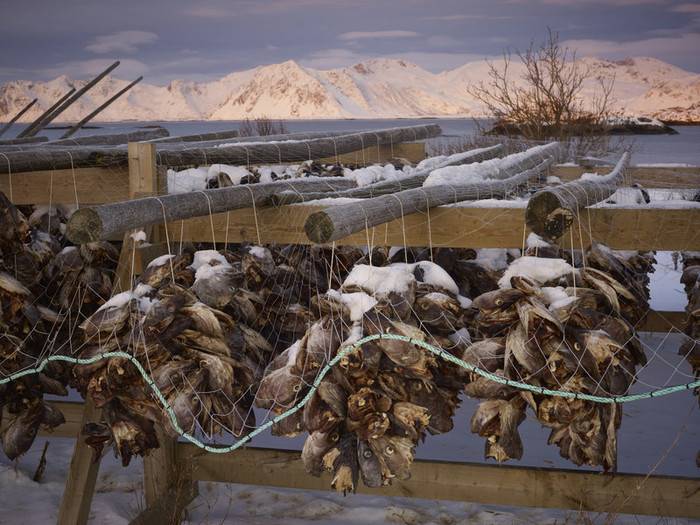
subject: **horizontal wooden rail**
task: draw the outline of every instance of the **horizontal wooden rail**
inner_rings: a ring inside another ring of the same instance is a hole
[[[582,510],[599,512],[628,513],[700,519],[700,479],[666,476],[649,476],[626,474],[607,474],[577,470],[526,467],[473,463],[463,463],[417,460],[413,465],[411,479],[380,489],[369,489],[361,485],[357,492],[374,495],[416,497],[428,499],[467,501],[489,504]],[[190,444],[179,443],[177,447],[177,462],[181,465],[192,463],[191,471],[194,481],[210,481],[270,486],[309,490],[330,490],[330,478],[325,475],[318,479],[306,473],[297,451],[255,448],[251,447],[225,455],[209,454]],[[76,437],[82,409],[82,403],[56,403],[66,416],[68,422],[50,434],[41,434],[58,437]]]
[[[509,466],[488,464],[417,460],[411,467],[411,480],[395,482],[390,486],[379,489],[370,489],[360,484],[357,492],[379,496],[396,496],[458,501],[467,501],[489,504],[664,516],[673,517],[700,518],[700,478],[611,474],[573,470]],[[210,481],[251,484],[309,490],[330,490],[330,475],[315,478],[306,473],[299,452],[273,449],[249,448],[224,455],[205,453],[193,445],[180,443],[177,449],[178,463],[193,462],[192,474],[194,481]]]
[[[11,198],[12,202],[18,205],[31,204],[60,204],[75,205],[76,201],[81,205],[98,204],[125,200],[129,198],[129,173],[127,167],[119,168],[77,168],[73,170],[53,170],[29,172],[13,174],[0,174],[0,190]],[[4,160],[0,155],[0,164]]]
[[[633,166],[626,168],[626,177],[632,181],[648,188],[700,188],[700,166]],[[556,165],[552,168],[551,175],[559,177],[563,181],[570,181],[578,178],[584,173],[594,172],[602,175],[610,172],[614,166],[604,166],[592,168],[586,168],[579,166]]]
[[[430,210],[429,219],[427,213],[416,213],[335,241],[340,245],[368,245],[458,247],[485,248],[521,248],[528,233],[524,226],[525,208],[520,208],[440,207]],[[651,208],[593,208],[582,213],[580,223],[583,233],[579,233],[577,222],[572,227],[574,246],[588,245],[592,239],[605,244],[614,249],[627,250],[700,250],[700,208],[673,209]],[[276,208],[256,209],[257,219],[252,209],[237,210],[208,217],[197,218],[169,224],[169,239],[177,241],[181,239],[202,242],[257,242],[259,236],[263,243],[287,243],[310,244],[304,232],[304,223],[309,215],[324,207],[316,205],[295,205]],[[567,235],[567,248],[570,240]]]
[[[0,173],[0,190],[9,196],[12,192],[14,204],[46,204],[50,202],[75,205],[77,188],[78,202],[82,205],[118,202],[129,198],[128,168],[124,167],[113,168],[83,168],[26,172],[10,175]],[[627,171],[632,181],[637,182],[648,188],[700,188],[700,166],[676,167],[648,167],[630,166]],[[385,162],[392,157],[401,157],[415,163],[425,158],[425,143],[401,143],[393,146],[393,150],[388,146],[373,147],[339,156],[341,161],[348,164],[372,164],[378,162]],[[574,180],[584,172],[596,171],[601,174],[609,172],[610,167],[587,169],[581,167],[556,165],[552,169],[552,174],[565,181]],[[328,158],[321,161],[335,162],[335,158]],[[0,157],[0,163],[5,161]]]

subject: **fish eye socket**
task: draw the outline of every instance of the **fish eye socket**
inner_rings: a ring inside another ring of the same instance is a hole
[[[299,384],[295,385],[294,384],[293,391],[295,392],[299,392],[301,389],[301,385]]]
[[[337,433],[333,433],[330,437],[331,441],[333,442],[337,442],[339,439],[339,434]]]
[[[385,453],[388,455],[392,455],[394,453],[394,449],[391,445],[387,445],[385,449]]]
[[[501,306],[503,304],[503,300],[499,298],[495,300],[495,304],[498,306]]]
[[[577,342],[574,343],[574,348],[578,351],[582,350],[581,349],[581,345]]]
[[[370,450],[365,450],[363,453],[363,457],[367,459],[371,458],[373,455],[372,451]]]

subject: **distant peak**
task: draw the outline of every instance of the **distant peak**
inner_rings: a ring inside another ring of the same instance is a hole
[[[357,72],[366,75],[381,69],[408,68],[418,68],[415,64],[406,61],[402,59],[388,58],[372,58],[356,64],[350,67]]]

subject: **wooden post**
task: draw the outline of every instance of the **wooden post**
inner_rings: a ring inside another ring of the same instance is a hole
[[[178,468],[176,462],[176,450],[177,440],[169,436],[159,428],[157,428],[159,448],[151,451],[144,459],[144,487],[147,515],[136,519],[135,522],[161,523],[168,524],[174,522],[174,518],[179,517],[186,506],[198,493],[196,483],[192,483],[186,472]],[[133,199],[161,194],[165,184],[164,171],[156,166],[156,143],[138,143],[128,144],[129,166],[129,190]],[[144,229],[148,239],[153,242],[156,229],[151,226]],[[124,281],[130,285],[131,274]],[[167,505],[161,504],[167,500]]]
[[[87,523],[100,463],[100,457],[94,457],[94,453],[81,437],[82,428],[86,423],[100,421],[101,411],[89,397],[85,402],[85,407],[59,511],[57,525],[83,525]],[[155,164],[155,149],[153,145],[133,143],[129,145],[130,170],[129,175],[129,193],[132,198],[141,193],[157,193],[158,179]],[[131,288],[131,281],[134,265],[135,243],[130,231],[125,234],[115,275],[112,292],[113,295]]]
[[[99,468],[100,458],[94,456],[94,451],[86,444],[81,435],[83,426],[87,423],[99,420],[101,412],[89,398],[84,405],[82,420],[77,434],[75,446],[61,502],[57,521],[57,525],[83,525],[87,523]]]

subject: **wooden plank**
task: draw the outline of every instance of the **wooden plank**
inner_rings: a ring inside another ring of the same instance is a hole
[[[161,429],[157,429],[157,435],[160,447],[150,451],[148,455],[144,457],[144,488],[146,508],[142,514],[134,520],[134,523],[163,524],[180,523],[185,508],[198,494],[198,485],[196,481],[192,482],[191,471],[191,462],[177,462],[177,440],[167,435]]]
[[[353,245],[428,246],[443,247],[500,248],[521,248],[528,233],[524,225],[525,208],[439,207],[430,210],[429,216],[425,213],[417,213],[349,236],[335,242],[340,245]],[[700,209],[622,208],[594,208],[583,211],[580,223],[583,233],[579,233],[577,222],[572,229],[575,247],[587,246],[592,238],[614,249],[629,250],[700,250]],[[204,217],[170,223],[168,229],[171,241],[178,242],[182,239],[200,242],[257,242],[258,232],[262,243],[287,243],[310,244],[303,230],[307,216],[324,207],[316,205],[294,205],[277,208],[245,209]]]
[[[0,190],[10,197],[13,203],[18,205],[27,204],[59,204],[75,205],[77,191],[77,202],[82,205],[121,201],[129,198],[128,187],[128,171],[124,168],[77,168],[73,170],[54,170],[27,172],[14,174],[0,174]],[[4,160],[0,157],[0,164]]]
[[[405,142],[392,145],[382,145],[369,147],[352,152],[330,157],[319,159],[320,163],[335,163],[339,161],[343,164],[358,165],[369,165],[377,163],[384,163],[393,158],[403,158],[415,164],[426,158],[426,146],[424,142]]]
[[[683,311],[658,311],[650,310],[642,321],[636,327],[637,330],[643,332],[656,332],[665,333],[672,330],[683,330],[687,321],[687,314]]]
[[[671,167],[637,166],[629,166],[626,171],[626,176],[631,178],[632,182],[638,183],[647,188],[700,188],[700,166],[675,166]],[[614,166],[590,168],[584,168],[580,166],[573,166],[557,165],[552,168],[552,175],[559,177],[563,181],[570,181],[579,178],[583,173],[594,172],[602,175],[610,172]]]
[[[700,478],[690,478],[620,474],[608,474],[579,470],[549,469],[474,463],[459,463],[418,460],[412,466],[412,478],[406,481],[395,481],[391,486],[378,489],[369,489],[360,483],[358,493],[387,496],[417,497],[429,499],[476,502],[484,504],[567,509],[617,513],[628,513],[674,517],[700,518]],[[178,461],[193,461],[193,478],[198,480],[271,486],[309,490],[330,490],[330,476],[325,474],[320,478],[314,478],[304,471],[299,452],[257,448],[249,448],[224,455],[205,453],[193,445],[181,443],[178,447]]]
[[[131,142],[128,145],[129,173],[129,190],[130,198],[137,198],[154,195],[158,193],[157,173],[156,162],[156,145],[151,143]]]
[[[93,401],[87,400],[83,406],[84,409],[80,426],[76,435],[76,442],[63,495],[61,501],[57,522],[58,525],[82,525],[86,524],[89,516],[91,503],[99,470],[99,459],[94,458],[94,452],[81,437],[80,433],[84,423],[93,422],[99,419],[101,410],[95,407]]]

